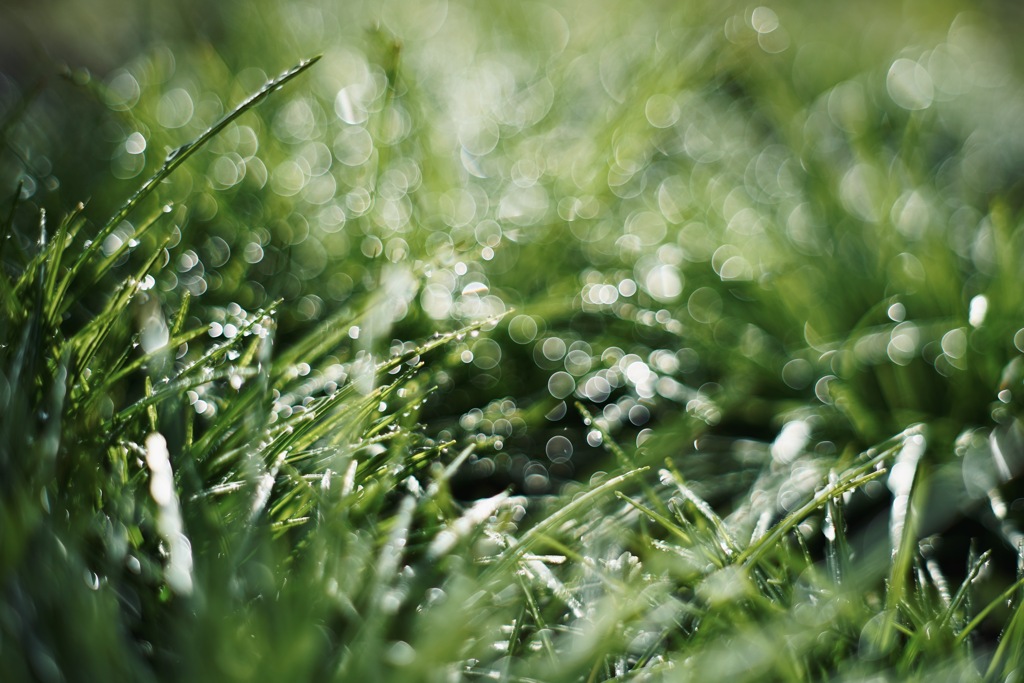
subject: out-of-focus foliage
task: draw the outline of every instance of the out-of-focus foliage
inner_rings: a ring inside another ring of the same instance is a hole
[[[0,672],[6,679],[598,680],[649,676],[709,680],[1005,678],[1024,658],[1017,576],[1022,508],[1024,335],[1021,57],[1014,41],[1019,12],[1011,3],[829,3],[453,2],[12,3],[0,10],[0,367]],[[276,74],[317,55],[282,87]]]

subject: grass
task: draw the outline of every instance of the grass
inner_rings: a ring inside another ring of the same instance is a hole
[[[563,2],[485,12],[466,3],[394,3],[381,8],[229,4],[184,31],[154,6],[139,35],[159,35],[96,75],[78,67],[42,84],[12,71],[0,84],[0,179],[10,196],[0,215],[0,676],[5,680],[208,680],[584,681],[615,680],[1012,680],[1024,660],[1020,546],[1022,325],[1019,145],[1013,126],[1020,80],[1008,32],[952,2],[876,8],[879,28],[841,52],[852,17],[817,16],[784,2],[772,8],[607,6]],[[43,15],[17,15],[30,35]],[[40,74],[59,70],[36,57]]]

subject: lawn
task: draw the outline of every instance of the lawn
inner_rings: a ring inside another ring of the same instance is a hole
[[[853,681],[1004,681],[1024,676],[1024,286],[1024,61],[1017,37],[1024,18],[1011,2],[726,3],[553,0],[529,3],[456,1],[163,3],[77,0],[0,8],[0,680],[7,681]]]

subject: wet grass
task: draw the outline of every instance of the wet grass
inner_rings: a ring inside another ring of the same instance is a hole
[[[10,195],[0,215],[0,671],[2,680],[390,680],[431,681],[768,680],[1007,680],[1018,676],[1024,655],[1020,545],[1024,340],[1020,198],[1014,171],[1024,152],[1014,128],[1021,84],[1011,44],[997,25],[952,3],[878,11],[880,29],[840,52],[846,24],[779,7],[595,8],[568,2],[490,13],[453,2],[338,9],[314,3],[257,11],[237,5],[192,27],[216,43],[172,31],[104,74],[75,69],[41,86],[10,73],[0,83],[0,177]]]

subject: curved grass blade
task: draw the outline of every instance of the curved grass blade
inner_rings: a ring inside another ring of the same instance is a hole
[[[805,504],[788,515],[767,533],[751,544],[736,557],[735,563],[753,565],[781,538],[815,510],[827,504],[829,500],[848,491],[853,490],[885,474],[887,470],[881,467],[883,462],[899,453],[909,439],[922,431],[920,425],[915,425],[880,444],[888,446],[880,451],[876,446],[860,454],[861,464],[847,471],[834,482],[832,482]]]
[[[320,54],[301,62],[266,84],[192,141],[181,146],[170,152],[162,165],[105,223],[66,274],[61,283],[59,300],[63,300],[71,283],[87,262],[95,256],[102,247],[103,242],[132,211],[138,205],[152,193],[157,186],[180,166],[191,156],[240,116],[262,102],[272,93],[307,70],[320,59]]]
[[[647,471],[649,467],[644,466],[626,472],[610,479],[574,499],[529,529],[518,542],[506,549],[499,560],[492,566],[493,572],[497,574],[509,571],[513,565],[539,541],[566,521],[577,517],[583,509],[608,492],[614,491],[624,483]]]
[[[77,372],[81,373],[91,362],[116,324],[123,320],[123,315],[128,305],[140,289],[142,281],[159,260],[163,245],[142,265],[133,277],[123,282],[114,296],[110,298],[102,311],[77,335],[69,339],[67,343],[78,352],[75,359]]]
[[[636,501],[620,491],[616,491],[615,495],[641,513],[649,517],[686,544],[690,544],[694,541],[687,532],[667,517]]]
[[[960,645],[987,616],[992,611],[1000,605],[1005,603],[1016,592],[1024,587],[1024,578],[1021,578],[1012,584],[1005,590],[988,603],[968,624],[956,637],[955,644]],[[1018,614],[1022,609],[1018,608]]]
[[[939,622],[939,628],[941,629],[951,622],[957,610],[966,599],[971,585],[981,572],[992,555],[992,550],[987,550],[974,560],[966,577],[953,597]]]
[[[866,473],[860,472],[855,476],[848,476],[840,480],[834,485],[829,485],[808,502],[788,515],[767,533],[749,546],[736,557],[736,563],[752,565],[759,561],[781,538],[815,510],[825,505],[829,500],[846,492],[860,487],[869,482],[886,474],[887,470],[881,469]]]

